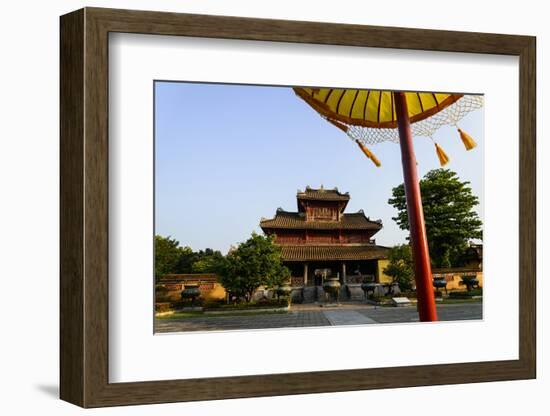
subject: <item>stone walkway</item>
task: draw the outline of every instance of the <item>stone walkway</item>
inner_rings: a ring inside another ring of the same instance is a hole
[[[322,308],[318,306],[305,309],[299,308],[287,313],[279,313],[231,316],[201,316],[178,319],[156,319],[155,332],[219,331],[232,330],[265,329],[299,327],[309,327],[351,325],[368,325],[373,324],[396,323],[418,322],[418,315],[416,307],[375,307],[367,305],[348,305],[332,308]],[[471,302],[459,304],[437,305],[439,320],[444,321],[475,320],[482,319],[482,302]]]
[[[359,312],[355,310],[327,310],[322,312],[332,326],[341,325],[353,325],[370,324],[377,323],[374,320]]]
[[[415,307],[379,307],[379,308],[367,310],[361,310],[358,312],[374,320],[378,323],[394,323],[419,322],[418,313]],[[453,304],[442,305],[438,303],[437,307],[438,319],[441,321],[454,321],[482,319],[482,302],[469,302],[471,303]]]
[[[243,329],[264,329],[294,327],[306,327],[329,326],[331,325],[330,321],[326,318],[322,312],[303,311],[303,312],[276,313],[256,315],[222,316],[204,316],[180,319],[156,319],[156,332],[206,331],[213,331]]]

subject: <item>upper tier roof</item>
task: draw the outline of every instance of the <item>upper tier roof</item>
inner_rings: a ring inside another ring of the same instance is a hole
[[[322,185],[320,189],[313,189],[308,186],[304,191],[297,191],[297,198],[300,200],[309,200],[332,201],[349,201],[350,199],[349,193],[340,193],[337,188],[331,189],[324,189]]]
[[[278,209],[274,218],[270,219],[261,219],[260,226],[263,230],[268,229],[307,229],[330,230],[344,229],[349,230],[379,230],[383,227],[381,221],[375,221],[371,220],[362,212],[342,214],[340,221],[306,221],[306,217],[304,213],[288,212],[281,209]]]

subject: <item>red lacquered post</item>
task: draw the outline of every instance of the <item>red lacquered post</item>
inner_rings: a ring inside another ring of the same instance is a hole
[[[419,316],[420,321],[437,321],[437,315],[432,280],[432,276],[427,237],[425,227],[419,181],[416,165],[416,161],[405,93],[401,92],[393,92],[399,133],[407,208],[410,230],[410,238],[414,264]]]

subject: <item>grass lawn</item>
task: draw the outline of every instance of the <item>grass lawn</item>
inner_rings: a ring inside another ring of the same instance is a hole
[[[436,301],[437,306],[438,305],[453,304],[474,303],[482,303],[483,299],[481,298],[444,298],[444,300],[440,301]],[[387,303],[385,304],[379,304],[376,306],[381,307],[394,308],[395,306],[391,303]],[[416,304],[416,298],[413,298],[415,302],[411,302],[411,306],[415,306]]]
[[[461,298],[463,299],[458,298],[454,299],[450,298],[447,298],[440,302],[436,302],[439,304],[450,304],[469,303],[476,302],[480,303],[484,300],[481,298]]]
[[[226,316],[252,316],[272,314],[285,314],[289,311],[263,311],[259,310],[253,312],[233,311],[223,312],[225,313],[209,314],[200,311],[194,312],[187,312],[189,311],[176,312],[173,314],[156,317],[156,319],[185,319],[201,317],[202,318],[214,318]]]

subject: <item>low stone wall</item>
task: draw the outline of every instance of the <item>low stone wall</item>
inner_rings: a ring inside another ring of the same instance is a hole
[[[155,290],[155,298],[157,303],[168,302],[176,302],[181,300],[181,293],[185,286],[185,283],[161,283],[157,284]],[[200,282],[199,287],[201,298],[207,301],[225,299],[226,295],[226,291],[220,283],[214,282]]]
[[[483,273],[482,271],[464,268],[458,268],[454,269],[434,269],[432,272],[434,278],[444,278],[447,283],[447,291],[466,291],[467,289],[466,285],[463,284],[462,280],[462,276],[467,276],[476,277],[479,283],[479,287],[482,288],[483,286]]]

